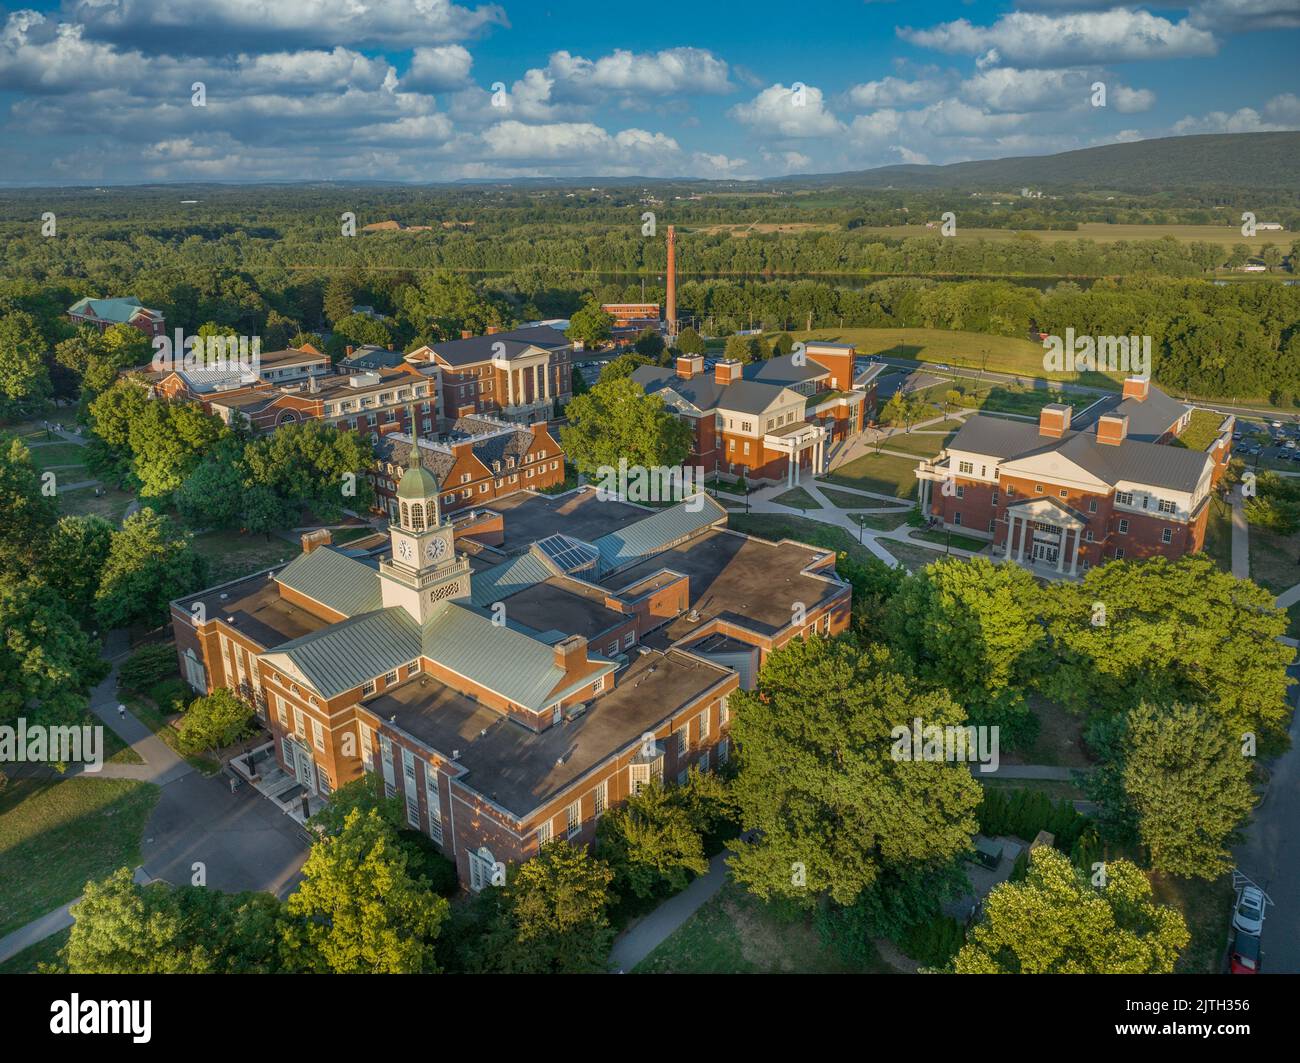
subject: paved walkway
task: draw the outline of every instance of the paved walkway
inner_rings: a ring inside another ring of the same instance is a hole
[[[670,898],[634,923],[617,938],[612,949],[609,961],[611,969],[619,973],[629,972],[679,927],[710,898],[716,894],[727,881],[728,871],[725,861],[728,853],[724,851],[711,859],[709,871],[692,882],[686,889]]]
[[[995,771],[985,772],[980,770],[981,765],[971,764],[971,771],[978,777],[990,776],[1003,779],[1015,779],[1072,782],[1078,772],[1088,773],[1092,768],[1076,768],[1042,765],[1026,765],[1000,764]]]
[[[1276,605],[1280,608],[1288,608],[1300,601],[1300,584],[1297,584],[1276,597]]]
[[[305,833],[289,817],[247,785],[232,794],[226,776],[205,776],[171,749],[132,713],[118,714],[117,667],[129,653],[125,631],[110,632],[101,655],[113,664],[109,675],[92,691],[90,709],[136,751],[144,763],[104,765],[99,777],[134,779],[159,786],[160,797],[145,827],[141,845],[142,871],[147,880],[162,879],[174,885],[201,884],[226,892],[265,891],[282,897],[295,885],[309,846]],[[0,941],[0,961],[72,924],[67,911],[75,901],[36,920]]]
[[[1248,525],[1245,517],[1243,500],[1239,490],[1233,493],[1232,503],[1231,569],[1233,575],[1238,578],[1249,578],[1249,538]]]

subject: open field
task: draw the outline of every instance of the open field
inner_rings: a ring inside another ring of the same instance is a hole
[[[943,552],[920,546],[915,546],[892,540],[886,540],[880,544],[905,567],[910,571],[914,572],[944,557]]]
[[[1249,534],[1250,578],[1258,584],[1277,594],[1300,582],[1300,531],[1283,537],[1256,525],[1250,525]]]
[[[1257,252],[1270,242],[1280,247],[1289,247],[1297,234],[1289,232],[1259,232],[1252,238],[1243,237],[1238,226],[1163,224],[1119,224],[1100,222],[1080,223],[1077,230],[1023,230],[992,228],[967,228],[962,226],[959,211],[957,229],[952,239],[962,242],[981,240],[1001,241],[1034,240],[1050,244],[1064,241],[1087,240],[1099,243],[1130,242],[1157,240],[1171,237],[1181,242],[1205,242],[1226,249],[1242,243]],[[914,225],[877,227],[861,230],[892,239],[923,236],[942,238],[938,228],[929,229],[923,224]]]
[[[934,434],[916,433],[896,434],[884,439],[880,447],[884,450],[900,451],[920,457],[933,457],[948,444],[956,433],[955,431],[944,434]]]
[[[151,784],[129,780],[78,777],[59,779],[16,779],[0,795],[0,937],[79,896],[88,880],[102,878],[118,868],[138,866],[141,834],[160,792]]]
[[[796,487],[773,497],[772,501],[783,505],[805,509],[819,509],[820,505],[803,487]]]
[[[30,447],[33,464],[38,468],[43,470],[57,467],[76,466],[84,468],[84,462],[87,451],[84,446],[71,443],[56,443],[45,446]]]
[[[204,533],[195,537],[194,548],[208,560],[211,566],[209,585],[215,585],[235,579],[292,559],[300,552],[300,548],[284,539],[273,535],[269,540],[262,534],[253,535],[222,531]]]
[[[94,487],[86,487],[68,491],[60,491],[57,496],[62,510],[65,514],[80,515],[97,515],[115,524],[121,523],[127,507],[135,498],[130,493],[108,488],[103,495],[96,497]]]
[[[738,974],[743,973],[885,973],[891,970],[882,960],[863,968],[847,965],[834,951],[823,944],[808,912],[780,904],[769,904],[730,881],[635,968],[632,973]]]
[[[1207,523],[1204,547],[1204,553],[1212,559],[1220,570],[1231,573],[1231,511],[1229,507],[1216,501],[1211,501]]]
[[[0,974],[15,974],[40,973],[38,965],[47,964],[62,969],[59,953],[67,944],[70,938],[71,928],[66,928],[35,944],[21,951],[0,965]]]

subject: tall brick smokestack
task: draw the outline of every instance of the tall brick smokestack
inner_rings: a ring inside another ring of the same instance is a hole
[[[667,231],[667,248],[666,301],[665,316],[667,329],[670,336],[676,336],[677,332],[676,307],[676,273],[675,250],[675,226],[669,225]]]

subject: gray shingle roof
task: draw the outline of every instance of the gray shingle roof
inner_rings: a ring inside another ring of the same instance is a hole
[[[780,397],[783,385],[743,379],[729,384],[718,384],[712,374],[704,374],[685,379],[678,377],[674,369],[643,365],[632,372],[631,378],[649,394],[671,391],[702,411],[707,411],[719,408],[758,415],[764,412]],[[664,393],[663,398],[668,405],[674,404],[671,396]]]
[[[294,559],[275,578],[279,583],[349,617],[379,609],[382,605],[382,594],[378,573],[376,569],[331,547],[323,546]]]
[[[793,355],[783,355],[745,365],[742,369],[742,378],[758,382],[790,386],[812,380],[817,380],[830,375],[830,371],[813,362],[807,362],[801,366],[794,363]]]
[[[1127,416],[1129,420],[1127,431],[1128,438],[1153,443],[1189,411],[1189,407],[1155,387],[1150,387],[1147,398],[1140,401],[1135,398],[1125,399],[1119,394],[1107,396],[1081,412],[1079,418],[1072,422],[1073,427],[1081,431],[1094,426],[1100,415],[1109,414]]]
[[[1039,435],[1037,422],[1017,421],[977,414],[969,418],[946,449],[988,455],[1005,461],[1027,458],[1037,454],[1056,452],[1110,485],[1124,480],[1182,491],[1194,491],[1210,459],[1206,453],[1130,438],[1117,445],[1097,443],[1094,428],[1083,431],[1071,430],[1060,438]]]
[[[494,461],[501,463],[500,473],[506,471],[506,457],[514,457],[517,464],[530,450],[533,437],[529,431],[520,430],[512,432],[503,432],[474,440],[471,451],[492,471]],[[409,466],[410,441],[394,438],[395,432],[384,436],[376,447],[377,456],[383,461],[405,467]],[[442,486],[455,461],[454,455],[423,445],[420,449],[421,465],[432,473]],[[451,443],[462,442],[479,433],[498,430],[500,425],[469,417],[458,419],[453,425],[449,435]]]
[[[494,344],[502,343],[506,360],[512,360],[523,354],[531,347],[538,347],[547,351],[560,349],[570,346],[571,342],[560,332],[547,326],[536,326],[519,328],[490,335],[479,336],[429,345],[433,352],[449,364],[455,366],[467,365],[489,360],[494,357]]]

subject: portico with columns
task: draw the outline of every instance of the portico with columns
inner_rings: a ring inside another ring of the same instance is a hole
[[[554,400],[554,391],[551,378],[549,353],[539,348],[533,348],[511,359],[502,354],[493,357],[492,364],[501,379],[501,394],[504,399],[501,414],[507,420],[530,419],[529,415],[539,410],[549,410]]]
[[[830,433],[826,428],[816,423],[791,424],[780,430],[766,433],[762,443],[766,451],[784,454],[787,460],[786,483],[789,488],[802,483],[802,471],[801,458],[807,453],[810,457],[809,469],[813,478],[826,472],[826,444]]]
[[[1086,522],[1051,498],[1035,498],[1012,504],[1006,508],[1007,533],[1002,546],[1003,556],[1040,573],[1053,571],[1058,575],[1073,577],[1078,574],[1080,550],[1086,531]]]

